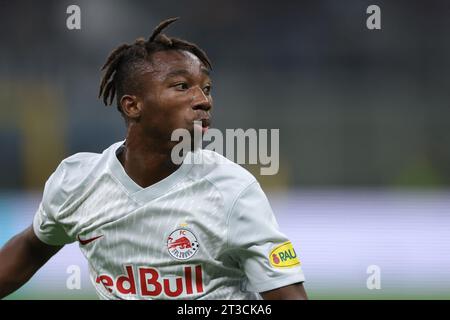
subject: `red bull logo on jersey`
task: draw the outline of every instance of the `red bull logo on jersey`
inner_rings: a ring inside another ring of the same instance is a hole
[[[301,264],[294,249],[292,243],[288,241],[276,247],[270,252],[269,259],[270,263],[273,267],[280,268],[293,267]]]
[[[178,277],[174,276],[170,276],[164,277],[156,268],[148,267],[137,267],[137,274],[135,271],[136,268],[131,265],[125,265],[125,270],[126,274],[115,278],[108,275],[99,275],[96,279],[96,283],[102,285],[111,293],[122,295],[138,295],[144,298],[155,298],[160,297],[174,298],[182,296],[190,296],[196,294],[204,293],[202,268],[200,264],[194,267],[188,266],[183,267],[183,275]]]
[[[199,244],[195,235],[189,230],[185,228],[179,228],[170,234],[167,239],[167,246],[169,254],[173,257],[178,260],[186,260],[190,258],[195,255],[199,248]]]

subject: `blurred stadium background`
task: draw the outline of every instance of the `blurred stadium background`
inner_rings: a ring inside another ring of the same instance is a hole
[[[30,224],[39,203],[44,182],[64,157],[80,151],[98,152],[124,137],[124,124],[115,107],[105,108],[97,98],[101,67],[110,51],[120,43],[129,42],[140,36],[147,37],[156,24],[167,17],[178,16],[182,18],[166,32],[194,42],[207,51],[212,60],[215,99],[214,126],[218,128],[280,128],[280,173],[259,178],[271,201],[281,227],[293,240],[303,264],[307,279],[305,286],[312,299],[389,299],[393,298],[450,299],[450,37],[450,3],[446,1],[331,1],[241,1],[235,0],[153,1],[10,1],[0,0],[0,144],[3,155],[0,159],[0,245]],[[56,299],[97,298],[88,279],[87,264],[74,243],[63,249],[24,287],[8,298],[15,299]],[[366,28],[366,9],[371,3],[381,6],[382,30],[371,31]],[[66,9],[71,3],[81,6],[81,30],[66,29]],[[66,289],[67,267],[80,265],[82,278],[81,290]],[[369,290],[366,286],[369,265],[378,265],[381,271],[381,290]]]

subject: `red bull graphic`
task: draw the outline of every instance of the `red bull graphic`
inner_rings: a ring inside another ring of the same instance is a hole
[[[191,242],[187,237],[183,237],[169,243],[169,249],[173,248],[177,248],[182,249],[192,248]]]
[[[204,293],[202,268],[200,264],[194,267],[188,266],[183,267],[183,275],[180,277],[163,277],[159,271],[155,268],[149,267],[138,267],[135,275],[135,268],[131,265],[125,265],[126,275],[120,275],[116,278],[106,275],[99,275],[96,279],[96,283],[103,286],[111,293],[122,295],[132,295],[139,296],[143,298],[174,298],[184,296],[190,296],[196,294]]]
[[[185,228],[181,228],[174,231],[168,236],[167,241],[167,246],[169,254],[173,257],[178,260],[186,260],[190,258],[195,255],[199,248],[199,244],[195,235],[189,230]]]

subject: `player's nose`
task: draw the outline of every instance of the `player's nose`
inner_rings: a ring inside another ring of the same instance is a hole
[[[200,110],[208,111],[212,108],[212,104],[211,97],[206,95],[200,87],[196,86],[193,91],[192,102],[192,108],[195,110],[201,109]]]

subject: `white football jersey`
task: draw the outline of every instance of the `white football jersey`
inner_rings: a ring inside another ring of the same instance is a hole
[[[214,152],[200,149],[190,154],[174,173],[157,183],[146,188],[139,187],[126,173],[117,156],[125,142],[117,142],[100,154],[92,153],[78,153],[64,160],[46,182],[42,201],[34,219],[34,230],[39,239],[50,245],[62,245],[78,241],[81,250],[88,261],[91,280],[100,298],[105,299],[261,299],[259,293],[305,280],[297,254],[288,239],[279,229],[268,200],[255,178],[245,169]],[[200,156],[207,161],[200,163],[186,160]]]

